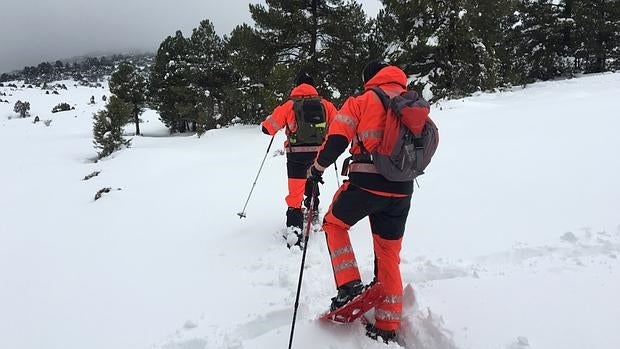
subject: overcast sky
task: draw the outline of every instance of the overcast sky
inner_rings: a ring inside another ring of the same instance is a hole
[[[265,3],[261,0],[66,0],[1,0],[0,9],[0,72],[6,72],[47,61],[53,61],[87,54],[114,53],[133,51],[155,51],[162,40],[180,28],[184,34],[190,34],[192,28],[196,27],[202,19],[211,19],[219,35],[228,34],[236,25],[244,23],[253,24],[247,7],[251,3]],[[358,0],[369,15],[374,16],[382,6],[379,0]]]

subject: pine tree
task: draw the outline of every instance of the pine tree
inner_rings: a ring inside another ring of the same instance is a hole
[[[132,113],[133,122],[135,123],[136,135],[140,135],[140,127],[139,129],[140,120],[139,116],[143,113],[146,103],[146,80],[136,68],[133,64],[127,62],[120,65],[116,71],[111,76],[109,83],[110,92],[114,94],[123,101],[129,103],[133,106]]]
[[[525,65],[522,70],[525,82],[532,82],[536,80],[547,80],[562,75],[566,69],[561,58],[562,46],[563,39],[559,8],[553,4],[552,0],[523,0],[520,5],[518,18],[520,25],[517,29],[519,33],[520,38],[514,55],[524,57],[525,61]]]
[[[527,73],[528,69],[527,56],[522,54],[519,48],[524,40],[522,15],[520,11],[522,7],[519,0],[509,0],[506,5],[506,10],[503,16],[500,17],[499,24],[499,30],[501,35],[496,52],[499,63],[499,67],[500,85],[509,87],[515,85],[522,85],[528,83]]]
[[[574,0],[561,0],[557,6],[559,26],[561,41],[559,55],[567,76],[572,77],[575,73],[579,71],[578,67],[578,63],[575,55],[576,51],[577,27],[576,27],[574,7]]]
[[[150,86],[150,91],[155,109],[159,112],[161,121],[173,132],[183,132],[187,131],[187,123],[182,118],[177,109],[177,105],[184,102],[186,91],[191,82],[188,58],[190,54],[190,49],[188,40],[184,38],[181,31],[177,31],[175,36],[169,36],[161,43],[156,55],[154,63],[151,70]]]
[[[605,71],[612,65],[616,67],[619,65],[618,60],[620,57],[619,51],[620,19],[620,2],[616,0],[576,0],[572,1],[576,31],[576,58],[579,60],[578,65],[586,72],[600,72]]]
[[[190,75],[190,86],[188,86],[187,96],[184,100],[185,104],[179,107],[183,111],[184,119],[192,122],[192,130],[198,131],[200,135],[203,131],[216,127],[217,121],[221,114],[219,109],[223,98],[223,87],[230,82],[230,74],[224,61],[223,41],[217,34],[213,25],[209,20],[203,20],[198,27],[194,29],[189,40],[190,54],[188,58]]]
[[[495,88],[499,63],[495,60],[492,40],[480,35],[476,29],[487,27],[479,19],[478,10],[479,4],[465,0],[448,1],[444,0],[383,0],[385,7],[379,14],[377,20],[378,37],[384,38],[389,44],[385,49],[385,55],[391,62],[400,66],[413,77],[413,85],[424,90],[424,94],[427,98],[438,99],[444,97],[453,97],[465,95],[474,91]]]
[[[325,0],[267,0],[265,6],[261,4],[250,4],[249,7],[252,18],[255,22],[257,32],[269,55],[275,58],[274,70],[270,74],[265,87],[267,108],[277,105],[287,96],[290,90],[294,73],[302,67],[315,77],[315,81],[319,81],[320,68],[318,66],[317,50],[320,27],[325,20],[324,9]]]
[[[267,83],[269,74],[274,66],[274,59],[269,56],[262,41],[254,29],[246,24],[235,27],[229,37],[224,38],[226,55],[229,65],[229,70],[231,74],[231,84],[225,87],[222,112],[224,120],[232,120],[238,118],[243,121],[255,123],[261,121],[264,117],[266,110],[264,106],[263,95],[264,88]]]
[[[115,151],[120,149],[124,146],[130,146],[130,141],[123,138],[122,128],[127,122],[131,116],[133,105],[124,102],[114,95],[110,97],[105,109],[94,114],[94,123],[93,127],[94,145],[98,152],[98,158],[100,159],[109,155]]]
[[[320,27],[325,21],[326,0],[313,0],[309,1],[299,0],[266,0],[267,7],[261,4],[250,4],[249,8],[253,19],[256,23],[258,32],[264,42],[275,55],[278,63],[284,63],[297,64],[301,61],[316,61],[316,56]]]
[[[266,103],[271,104],[272,100],[279,100],[289,92],[294,74],[302,68],[314,76],[319,93],[324,96],[337,98],[359,85],[359,80],[351,78],[342,79],[342,75],[348,75],[347,69],[357,70],[354,76],[359,76],[360,65],[367,57],[359,57],[365,52],[352,52],[362,47],[367,22],[359,4],[349,0],[266,0],[266,6],[258,4],[250,4],[250,12],[257,26],[257,32],[266,47],[269,56],[274,56],[275,62],[266,90],[268,94]],[[341,60],[337,60],[337,53],[342,53]]]
[[[609,62],[608,68],[615,71],[620,69],[620,1],[606,1],[609,11],[609,24],[610,30],[609,46],[610,48],[607,53]]]
[[[293,85],[293,79],[295,74],[296,68],[284,63],[277,63],[272,69],[267,78],[266,85],[263,91],[263,98],[266,110],[272,110],[288,98],[290,92]]]
[[[212,23],[208,20],[202,20],[198,27],[193,29],[191,37],[189,38],[191,71],[194,78],[194,82],[199,86],[207,90],[216,98],[220,97],[222,85],[228,82],[229,78],[224,63],[224,51],[222,39],[218,36]]]
[[[361,70],[367,61],[376,57],[372,51],[368,38],[371,25],[362,9],[361,5],[353,1],[351,2],[339,2],[337,6],[330,7],[331,11],[327,12],[327,17],[322,38],[319,60],[321,69],[328,87],[329,92],[328,96],[336,103],[342,102],[346,98],[362,90]]]
[[[475,45],[479,44],[472,35],[468,12],[463,0],[455,1],[437,1],[436,5],[433,10],[437,28],[427,42],[436,47],[434,59],[436,66],[431,75],[431,81],[436,85],[437,96],[457,97],[462,96],[479,89],[479,85],[476,81],[479,73],[475,55]]]
[[[179,30],[174,37],[168,37],[162,42],[156,56],[151,72],[150,94],[153,98],[154,107],[159,111],[161,120],[172,132],[203,131],[217,126],[217,121],[221,115],[220,110],[224,87],[231,79],[224,59],[222,39],[218,37],[213,26],[210,21],[204,20],[194,29],[190,38],[185,38]]]
[[[504,37],[504,30],[508,21],[510,21],[510,17],[514,12],[514,0],[499,0],[495,1],[479,0],[469,0],[468,11],[470,15],[472,29],[476,37],[479,38],[481,44],[477,45],[478,54],[484,66],[483,69],[484,77],[481,81],[482,90],[490,90],[505,84],[502,74],[502,58],[507,58],[507,53],[505,48],[502,44]]]

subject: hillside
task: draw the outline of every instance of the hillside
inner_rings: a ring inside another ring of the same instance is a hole
[[[110,95],[107,86],[92,88],[64,82],[68,88],[55,95],[37,89],[0,87],[9,103],[0,103],[0,347],[18,349],[141,349],[285,348],[287,344],[302,252],[286,248],[280,236],[284,223],[285,159],[281,151],[284,136],[277,135],[242,221],[236,214],[243,206],[269,141],[256,126],[239,126],[208,131],[201,139],[191,135],[170,136],[153,111],[144,113],[143,137],[133,137],[132,146],[96,163],[92,139],[92,114],[103,107],[102,95]],[[526,88],[444,102],[433,107],[432,114],[440,129],[441,146],[415,194],[402,249],[403,280],[409,288],[404,335],[408,349],[488,348],[515,349],[614,349],[620,347],[620,305],[616,299],[620,291],[620,156],[619,120],[614,103],[620,93],[620,73],[533,84]],[[394,348],[365,339],[360,325],[335,326],[318,323],[315,319],[327,308],[335,290],[323,235],[315,230],[310,239],[293,348]],[[352,229],[352,240],[365,281],[372,279],[372,248],[366,219]],[[335,171],[326,170],[321,208],[324,212],[337,187]],[[17,99],[30,101],[32,118],[18,119],[12,108]],[[64,101],[76,110],[52,114],[51,108]],[[94,202],[95,192],[106,186],[112,190]],[[52,123],[33,123],[34,115]],[[101,174],[88,180],[82,179],[96,170]],[[87,104],[94,94],[97,104]]]

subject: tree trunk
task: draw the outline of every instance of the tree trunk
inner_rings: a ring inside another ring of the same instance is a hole
[[[311,11],[312,19],[312,26],[311,39],[309,57],[312,61],[316,61],[316,53],[318,37],[318,10],[319,0],[312,0],[312,7]]]
[[[567,24],[564,22],[564,26],[562,34],[564,39],[562,40],[563,46],[562,50],[565,56],[575,56],[574,51],[575,53],[574,41],[575,33],[574,22],[568,22],[572,24]],[[574,20],[573,8],[573,4],[574,0],[566,0],[562,12],[562,17],[566,20]],[[571,68],[570,75],[572,76],[574,71],[576,71],[577,67],[577,59],[575,59]]]
[[[599,25],[596,29],[597,33],[596,46],[596,60],[597,72],[605,72],[606,54],[606,44],[605,31],[606,27],[605,18],[605,8],[600,4],[599,13]]]
[[[139,120],[139,116],[136,112],[136,114],[134,114],[134,118],[136,129],[136,136],[138,136],[140,135]]]

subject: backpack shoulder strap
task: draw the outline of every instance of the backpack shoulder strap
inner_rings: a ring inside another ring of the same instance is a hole
[[[291,98],[291,99],[293,102],[293,110],[295,114],[296,118],[298,118],[302,110],[303,102],[304,102],[303,98]]]
[[[361,95],[369,91],[373,91],[379,98],[385,110],[387,111],[388,106],[390,102],[390,98],[383,90],[376,86],[374,86],[370,88],[365,90],[361,93],[358,95]],[[357,144],[360,146],[362,153],[369,154],[371,153],[364,147],[363,143],[359,137],[359,134],[356,133],[357,140]]]
[[[374,86],[367,90],[367,91],[371,90],[377,94],[381,101],[383,105],[385,110],[387,110],[390,101],[390,97],[380,88],[376,86]]]

